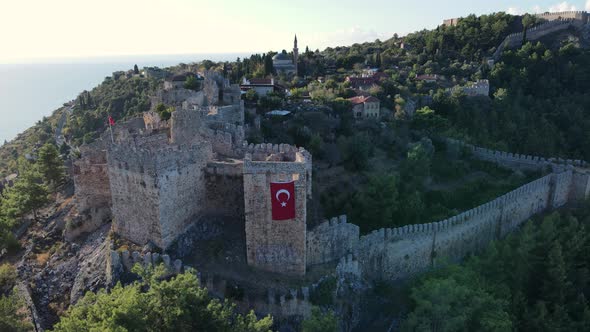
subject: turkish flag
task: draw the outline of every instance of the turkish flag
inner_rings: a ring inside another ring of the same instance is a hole
[[[295,188],[293,180],[292,182],[271,182],[270,185],[271,192],[272,212],[272,220],[286,220],[295,218]]]
[[[108,119],[109,126],[111,126],[115,125],[115,122],[113,118],[112,118],[109,114]]]

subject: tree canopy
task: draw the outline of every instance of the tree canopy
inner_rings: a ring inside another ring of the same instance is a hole
[[[192,270],[169,278],[164,278],[165,268],[161,265],[154,269],[142,271],[137,265],[134,270],[142,275],[142,281],[125,286],[118,284],[109,292],[102,290],[97,293],[88,292],[76,305],[72,306],[55,326],[54,331],[72,332],[87,331],[224,331],[265,332],[270,331],[272,320],[269,316],[259,320],[252,312],[244,316],[235,312],[235,306],[226,301],[222,302],[209,296],[206,289],[202,288],[197,277]]]
[[[590,261],[587,254],[590,247],[590,204],[571,212],[556,212],[540,220],[528,222],[521,231],[493,244],[480,256],[475,256],[460,265],[450,265],[422,277],[411,290],[412,309],[403,325],[404,331],[455,331],[459,330],[478,331],[504,331],[517,329],[523,331],[585,331],[590,325],[590,310],[587,299],[590,294]]]

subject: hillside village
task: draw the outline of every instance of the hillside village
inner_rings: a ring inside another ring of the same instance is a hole
[[[63,180],[51,194],[51,202],[19,216],[24,221],[13,229],[19,249],[2,248],[1,260],[14,265],[19,278],[16,290],[24,297],[29,319],[38,331],[53,327],[68,307],[79,301],[87,290],[113,289],[117,283],[128,284],[142,278],[133,265],[153,267],[163,264],[168,278],[196,268],[200,282],[214,297],[232,300],[241,314],[253,309],[258,316],[272,315],[277,330],[294,331],[321,306],[334,312],[341,330],[350,331],[372,321],[384,325],[386,320],[367,314],[367,296],[383,283],[402,283],[449,262],[459,262],[518,231],[529,219],[568,206],[577,206],[590,197],[589,151],[572,143],[568,152],[540,143],[533,145],[507,140],[491,146],[487,131],[473,124],[481,121],[466,112],[475,109],[492,114],[507,94],[501,72],[522,48],[543,47],[537,41],[567,40],[583,48],[590,40],[587,12],[538,14],[529,27],[517,16],[497,34],[498,44],[478,50],[477,58],[452,50],[432,44],[422,33],[346,48],[299,52],[297,35],[291,51],[273,52],[225,63],[202,62],[165,68],[149,67],[111,73],[99,87],[85,92],[33,128],[2,146],[0,193],[7,198],[24,176],[22,162],[41,163],[46,142],[54,143],[65,162]],[[459,28],[466,18],[446,19],[436,31]],[[292,204],[292,215],[284,218],[275,217],[278,210]],[[454,53],[455,59],[443,65],[442,52]],[[459,116],[447,110],[464,107]]]

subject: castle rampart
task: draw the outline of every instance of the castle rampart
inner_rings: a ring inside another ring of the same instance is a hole
[[[308,232],[308,262],[312,264],[328,262],[342,253],[341,258],[352,252],[357,259],[361,275],[369,280],[393,280],[406,278],[436,266],[441,259],[457,261],[468,255],[481,251],[492,241],[504,237],[516,229],[525,221],[535,214],[560,207],[570,202],[585,198],[590,194],[590,171],[570,166],[564,167],[553,167],[554,172],[520,187],[487,203],[444,220],[426,224],[416,224],[390,229],[380,229],[359,237],[354,232],[346,223],[334,219],[330,222],[321,224],[314,229]],[[526,166],[531,158],[524,158]],[[544,160],[539,167],[547,166]],[[515,159],[513,154],[510,160]]]
[[[80,148],[81,158],[77,160],[73,163],[73,177],[75,188],[75,199],[79,216],[85,216],[84,225],[77,225],[76,230],[72,229],[68,229],[66,236],[69,238],[77,236],[79,233],[92,231],[98,228],[105,222],[111,218],[111,211],[112,197],[110,189],[110,180],[108,175],[107,156],[106,150],[108,143],[102,140],[97,140],[93,144],[84,146]]]
[[[563,12],[546,12],[533,15],[543,20],[549,21],[562,20],[571,20],[580,25],[587,24],[589,16],[586,11],[567,11]]]
[[[154,131],[163,130],[169,128],[169,124],[168,121],[164,120],[161,119],[158,113],[151,111],[147,112],[144,112],[143,117],[145,128],[146,133],[150,133]]]
[[[542,23],[532,28],[527,29],[526,34],[526,41],[534,41],[552,33],[565,30],[572,26],[581,26],[581,21],[570,19],[558,19],[543,23]],[[493,56],[495,60],[499,59],[504,49],[516,48],[522,46],[524,37],[524,32],[519,32],[508,35],[497,48]]]
[[[438,259],[445,257],[455,261],[485,248],[488,243],[509,233],[533,215],[546,209],[560,206],[564,204],[563,198],[567,196],[567,187],[571,182],[571,170],[563,173],[549,175],[519,188],[490,202],[445,220],[433,223],[410,225],[392,229],[380,229],[361,237],[355,254],[359,259],[364,276],[370,279],[381,279],[392,280],[405,278],[435,266]],[[550,194],[553,189],[557,192],[553,202],[550,202]]]
[[[359,236],[359,227],[353,224],[347,223],[346,216],[344,215],[337,218],[333,218],[325,221],[307,233],[307,266],[336,261],[347,254],[352,253],[358,242]]]
[[[566,166],[583,167],[588,167],[588,163],[584,161],[580,160],[553,158],[547,158],[535,156],[517,154],[500,151],[492,150],[475,146],[461,141],[449,138],[443,138],[446,144],[453,145],[466,149],[472,153],[475,158],[496,163],[504,167],[515,170],[541,170],[553,167],[562,167]]]
[[[82,211],[92,207],[109,207],[111,200],[109,186],[109,181],[107,171],[106,143],[98,139],[95,143],[80,148],[81,158],[75,161],[73,167],[73,175],[75,186],[75,195],[79,210]]]

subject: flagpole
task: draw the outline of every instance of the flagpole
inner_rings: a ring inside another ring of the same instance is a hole
[[[109,114],[109,120],[108,118],[109,125],[109,129],[112,143],[114,144],[114,141],[112,129],[112,118]]]

